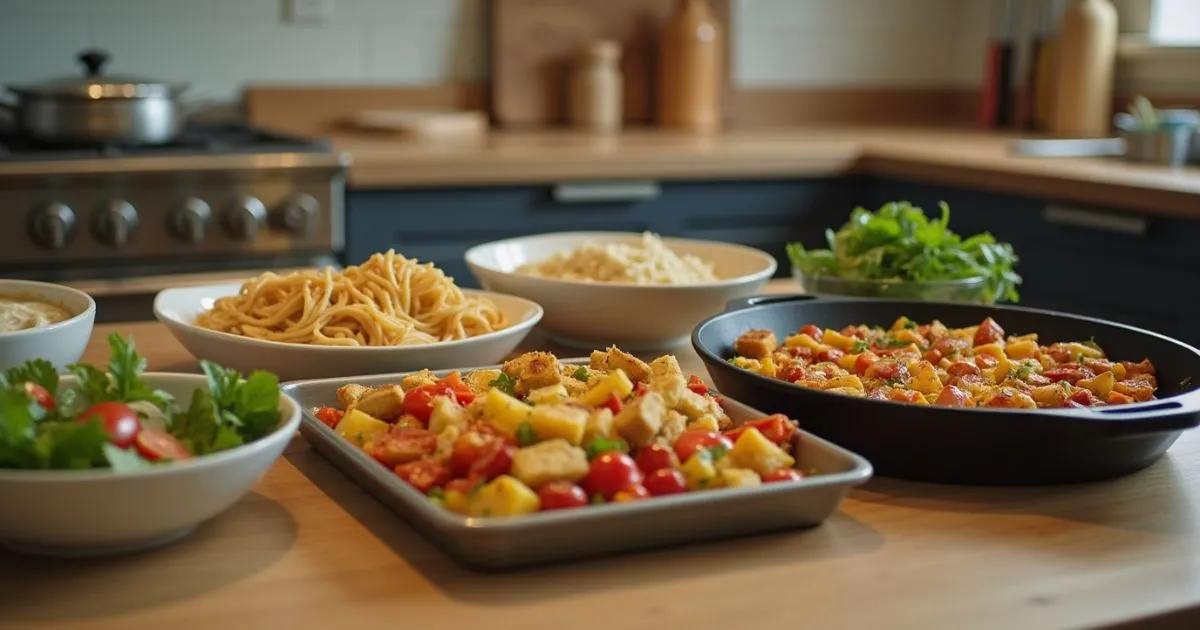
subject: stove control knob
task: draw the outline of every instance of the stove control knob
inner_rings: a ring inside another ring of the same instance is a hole
[[[306,194],[298,194],[289,198],[278,212],[279,221],[285,229],[299,236],[304,236],[309,234],[315,229],[320,210],[320,204],[313,196]]]
[[[267,218],[267,211],[265,205],[258,198],[251,196],[245,196],[234,204],[226,214],[224,220],[224,227],[231,237],[237,240],[250,241],[255,238],[259,230]]]
[[[57,202],[52,202],[36,209],[31,216],[30,225],[31,237],[41,246],[51,250],[58,250],[67,246],[75,235],[76,221],[75,213],[67,205]]]
[[[171,215],[171,228],[174,234],[184,241],[194,244],[200,244],[205,238],[208,227],[212,219],[212,212],[209,204],[198,198],[193,197],[187,199],[182,206]]]
[[[138,225],[138,215],[133,205],[126,201],[117,199],[109,202],[94,215],[93,226],[93,231],[97,239],[104,244],[117,248],[122,248],[127,245]]]

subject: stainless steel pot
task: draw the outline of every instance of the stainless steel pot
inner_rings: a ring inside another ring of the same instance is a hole
[[[38,141],[56,144],[96,144],[151,145],[168,143],[179,135],[185,116],[178,97],[187,88],[186,84],[171,83],[140,78],[101,74],[109,56],[104,51],[88,50],[78,56],[85,69],[85,76],[60,79],[38,84],[7,87],[20,98],[17,104],[4,106],[14,111],[16,124],[19,132]]]

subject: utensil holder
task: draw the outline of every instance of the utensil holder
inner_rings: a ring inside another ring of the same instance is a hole
[[[1196,131],[1196,127],[1179,125],[1161,128],[1154,131],[1133,131],[1123,130],[1119,133],[1126,143],[1126,159],[1137,162],[1158,164],[1172,166],[1181,166],[1187,162]]]

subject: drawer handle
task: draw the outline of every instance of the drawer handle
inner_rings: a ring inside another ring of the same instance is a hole
[[[1061,225],[1088,228],[1108,232],[1140,236],[1146,236],[1150,220],[1144,217],[1123,216],[1055,206],[1049,206],[1044,209],[1043,217],[1047,222]]]
[[[565,203],[633,202],[657,198],[661,195],[661,186],[655,181],[611,181],[609,182],[565,183],[555,185],[553,189],[553,197],[557,202]]]

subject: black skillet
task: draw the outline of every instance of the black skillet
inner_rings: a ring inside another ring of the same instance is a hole
[[[1200,425],[1200,390],[1191,389],[1190,382],[1200,383],[1200,351],[1181,342],[1146,330],[1097,319],[1029,308],[806,295],[748,297],[731,302],[724,313],[706,319],[693,330],[692,343],[720,392],[765,412],[789,414],[808,430],[870,459],[878,475],[929,482],[984,485],[1044,485],[1101,480],[1135,472],[1157,461],[1185,430]],[[853,323],[889,327],[900,315],[925,324],[936,318],[951,327],[975,325],[991,315],[1009,334],[1038,333],[1042,342],[1096,340],[1111,359],[1137,361],[1147,357],[1156,365],[1159,400],[1113,407],[1033,410],[960,409],[857,398],[802,387],[737,368],[729,363],[735,338],[750,329],[770,329],[781,339],[807,323],[838,330]]]

